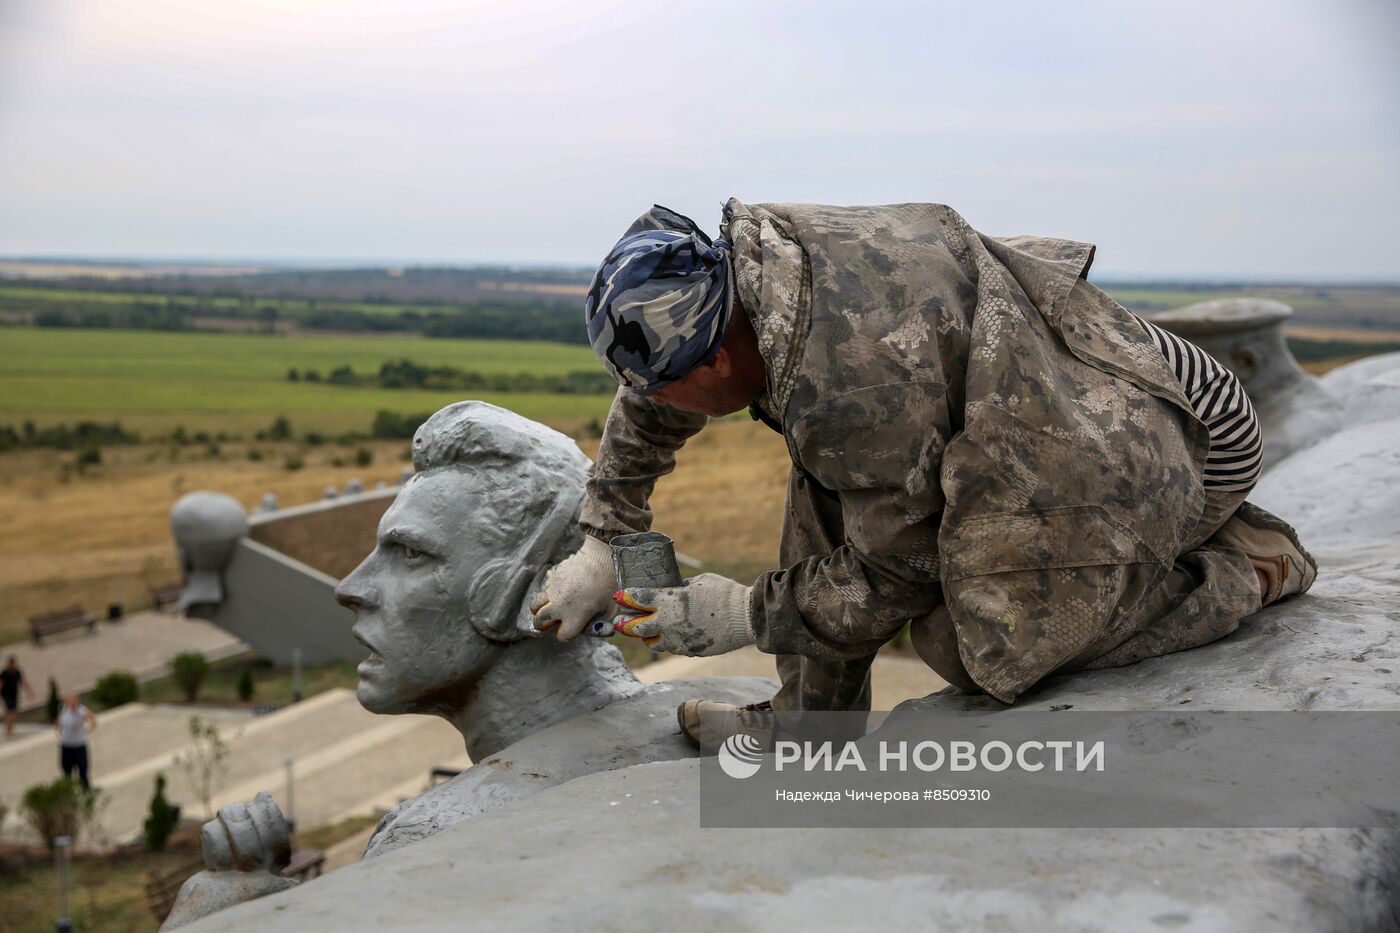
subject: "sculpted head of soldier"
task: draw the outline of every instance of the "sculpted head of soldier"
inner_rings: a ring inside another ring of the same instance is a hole
[[[379,523],[375,548],[336,589],[337,600],[357,615],[353,633],[370,654],[359,667],[358,700],[375,713],[430,713],[449,716],[469,702],[478,680],[513,643],[535,635],[527,603],[546,569],[582,544],[577,524],[588,460],[567,436],[488,403],[472,401],[451,405],[436,413],[415,432],[412,449],[416,474],[406,483]]]

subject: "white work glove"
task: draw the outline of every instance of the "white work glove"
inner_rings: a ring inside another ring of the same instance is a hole
[[[536,630],[542,631],[557,626],[556,636],[562,641],[572,641],[596,616],[612,614],[611,598],[617,588],[610,545],[588,534],[580,549],[547,572],[542,588],[530,604]]]
[[[750,588],[717,574],[703,574],[688,580],[683,586],[655,589],[642,587],[626,589],[617,593],[615,600],[622,608],[623,615],[614,622],[615,630],[625,635],[642,638],[649,646],[684,656],[703,656],[718,655],[755,642],[755,638],[750,620]]]

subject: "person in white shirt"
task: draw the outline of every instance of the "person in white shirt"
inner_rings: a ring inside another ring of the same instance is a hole
[[[75,769],[83,789],[90,789],[87,735],[97,727],[97,720],[90,710],[81,704],[76,693],[68,693],[64,699],[64,703],[55,722],[55,728],[58,734],[60,747],[60,766],[65,777],[71,777]]]

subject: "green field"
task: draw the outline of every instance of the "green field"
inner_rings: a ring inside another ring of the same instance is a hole
[[[288,369],[315,369],[323,373],[347,364],[359,372],[374,372],[386,361],[406,358],[423,365],[446,365],[487,374],[532,373],[544,376],[596,371],[599,363],[587,347],[541,342],[493,340],[426,340],[412,337],[348,336],[272,336],[239,334],[0,327],[0,424],[31,418],[42,424],[102,416],[145,432],[178,422],[192,429],[237,431],[285,413],[298,425],[324,430],[366,428],[375,411],[385,409],[403,413],[429,412],[463,397],[462,393],[397,390],[287,381]],[[540,393],[482,393],[480,397],[536,419],[558,424],[590,419],[605,414],[610,397],[599,395],[555,395]],[[240,416],[226,426],[217,416]]]

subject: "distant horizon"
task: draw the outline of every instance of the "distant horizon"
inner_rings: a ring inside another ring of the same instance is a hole
[[[725,200],[861,205],[936,201],[953,207],[982,234],[1038,233],[1098,244],[1098,280],[1364,282],[1400,280],[1394,219],[1400,210],[1400,4],[1390,0],[1182,0],[1168,5],[1089,0],[981,5],[907,0],[638,5],[620,0],[441,0],[173,3],[162,0],[0,0],[0,254],[144,259],[175,255],[331,268],[360,263],[589,268],[652,203],[667,205],[716,234]]]
[[[585,264],[542,260],[516,260],[408,259],[377,257],[287,257],[239,256],[6,254],[0,256],[0,263],[145,267],[175,266],[230,267],[253,266],[262,271],[380,269],[450,269],[459,270],[492,269],[568,272],[591,276],[594,267]],[[1089,276],[1097,284],[1108,285],[1278,286],[1282,287],[1337,286],[1400,288],[1400,275],[1333,276],[1324,274],[1287,277],[1265,274],[1152,273],[1114,270],[1101,274],[1096,267]],[[79,276],[55,276],[47,279],[8,275],[0,270],[0,281],[58,281]]]

